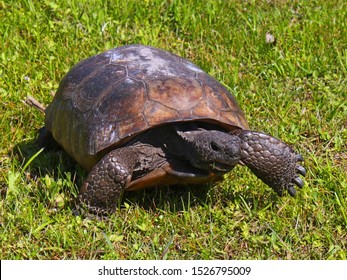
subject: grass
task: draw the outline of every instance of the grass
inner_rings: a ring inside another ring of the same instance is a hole
[[[0,30],[2,45],[0,60],[0,196],[0,225],[1,259],[347,259],[347,107],[346,2],[342,0],[290,1],[158,1],[80,1],[9,1],[0,1]],[[169,50],[193,61],[224,84],[235,95],[246,114],[252,129],[267,132],[291,144],[304,156],[307,173],[305,186],[294,199],[288,196],[279,198],[244,167],[236,167],[221,183],[207,187],[169,187],[128,194],[124,198],[117,213],[106,220],[85,219],[72,215],[72,202],[76,195],[86,173],[62,151],[40,152],[34,141],[45,116],[21,102],[30,94],[45,104],[49,103],[63,76],[79,60],[111,48],[132,43],[147,44]],[[275,36],[277,44],[267,44],[264,39],[267,31]]]

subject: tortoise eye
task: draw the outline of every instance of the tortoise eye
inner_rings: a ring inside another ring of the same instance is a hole
[[[213,142],[212,141],[210,146],[213,151],[218,152],[220,151],[220,147],[215,143]]]

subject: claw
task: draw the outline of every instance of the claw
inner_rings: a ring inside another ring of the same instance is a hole
[[[298,177],[295,178],[291,181],[296,184],[296,185],[301,188],[305,185],[304,184],[303,180]]]
[[[288,187],[288,191],[291,196],[294,197],[296,195],[296,191],[294,187],[292,185]]]
[[[303,167],[298,165],[297,167],[296,165],[296,169],[298,173],[304,176],[306,175],[306,169]]]
[[[299,154],[296,155],[296,160],[299,161],[304,161],[303,157]]]

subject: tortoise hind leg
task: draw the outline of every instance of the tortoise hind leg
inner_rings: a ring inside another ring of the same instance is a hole
[[[97,214],[105,215],[114,212],[118,204],[117,202],[121,199],[124,190],[129,183],[130,182],[135,160],[132,154],[127,153],[126,148],[114,150],[109,153],[96,165],[93,168],[88,175],[80,190],[80,193],[78,199],[80,204],[86,207],[88,211]]]
[[[275,190],[277,194],[282,195],[284,190],[287,190],[291,196],[295,196],[296,192],[294,185],[296,185],[301,188],[303,187],[304,183],[298,174],[305,176],[306,172],[305,168],[297,163],[303,161],[302,156],[294,152],[293,149],[281,141],[273,137],[266,134],[252,131],[242,131],[239,135],[241,142],[241,160],[245,165],[251,169],[253,173],[265,183]]]
[[[53,137],[52,133],[45,128],[47,127],[43,127],[39,129],[39,134],[37,139],[36,140],[36,141],[40,148],[43,148],[47,150],[52,151],[59,150],[60,148],[59,144],[57,143]]]

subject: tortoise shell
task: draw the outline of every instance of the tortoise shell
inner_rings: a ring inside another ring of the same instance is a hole
[[[235,99],[225,87],[190,61],[165,51],[156,48],[140,45],[131,45],[113,49],[91,57],[78,63],[64,77],[51,104],[47,107],[46,112],[45,127],[52,133],[55,140],[79,163],[89,171],[110,149],[123,145],[134,136],[153,127],[173,122],[202,121],[210,122],[229,131],[236,128],[248,129],[248,125],[243,112],[238,105]]]

